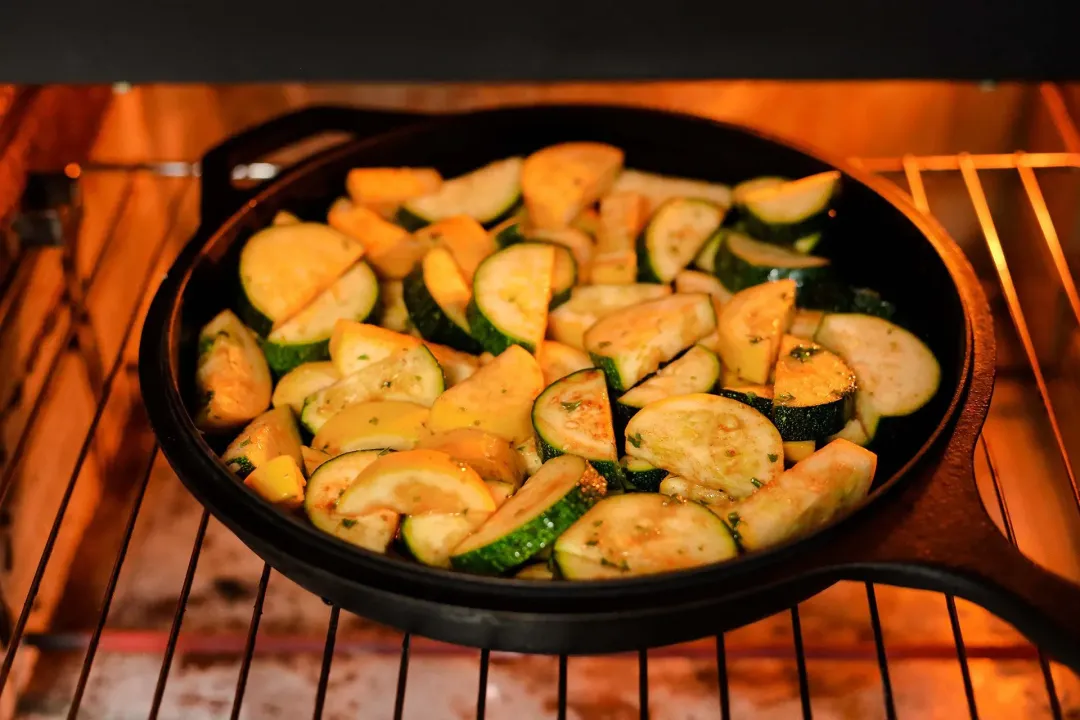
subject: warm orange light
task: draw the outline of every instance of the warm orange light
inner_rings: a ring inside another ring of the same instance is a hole
[[[64,169],[64,173],[68,178],[73,179],[77,179],[81,174],[81,168],[79,164],[75,163],[68,163]]]

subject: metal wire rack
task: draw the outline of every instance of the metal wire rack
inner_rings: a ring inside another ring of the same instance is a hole
[[[1053,379],[1031,329],[1031,308],[1026,309],[984,183],[990,173],[1019,184],[1054,272],[1051,280],[1065,297],[1074,322],[1080,327],[1080,298],[1040,181],[1040,172],[1080,171],[1080,140],[1074,133],[1065,153],[966,155],[856,159],[863,168],[886,175],[904,185],[922,211],[932,212],[930,184],[943,180],[962,183],[978,226],[981,246],[967,247],[969,254],[986,254],[996,280],[992,294],[1007,313],[1024,359],[1018,372],[1031,374],[1070,493],[1080,510],[1080,492],[1051,384]],[[71,504],[99,438],[99,426],[119,393],[130,395],[139,325],[156,282],[194,225],[193,180],[177,179],[179,190],[160,206],[166,217],[157,243],[144,250],[150,272],[129,290],[136,299],[118,336],[99,341],[94,351],[102,357],[95,405],[35,569],[27,585],[20,612],[3,627],[6,649],[0,669],[0,692],[13,685],[19,649],[47,648],[53,635],[28,629]],[[144,441],[135,489],[103,593],[96,601],[97,615],[91,632],[78,634],[68,647],[85,652],[66,714],[70,719],[79,716],[95,659],[108,632],[109,613],[158,453],[157,445]],[[195,535],[184,577],[177,594],[173,619],[162,650],[160,669],[146,717],[158,718],[162,708],[210,518],[203,510]],[[48,316],[65,326],[61,348],[78,342],[88,321],[87,309],[100,299],[102,256],[120,249],[113,247],[116,226],[105,228],[103,245],[85,277],[86,295],[74,306],[70,297],[58,298]],[[57,353],[36,383],[41,390],[23,417],[21,432],[0,476],[0,504],[13,488],[15,469],[27,446],[48,391],[63,371],[62,353]],[[241,715],[272,569],[265,564],[256,589],[229,714],[232,719]],[[874,584],[864,586],[874,643],[856,651],[872,653],[879,668],[884,718],[898,715],[890,669],[890,656]],[[1009,541],[1019,542],[992,439],[984,435],[980,445],[992,506]],[[970,717],[980,716],[967,647],[954,597],[944,597]],[[340,621],[340,609],[331,607],[311,716],[323,717]],[[791,607],[790,614],[802,716],[812,717],[813,688],[808,672],[799,607]],[[723,634],[715,638],[716,713],[726,720],[733,717],[729,678],[731,659]],[[401,639],[393,718],[402,718],[408,701],[413,639],[407,634]],[[1041,668],[1049,713],[1056,720],[1064,716],[1050,661],[1034,648],[1022,656],[1036,658]],[[649,651],[641,650],[637,655],[638,707],[641,718],[650,717]],[[479,652],[479,678],[474,715],[486,717],[491,652]],[[556,717],[568,717],[567,689],[570,666],[577,660],[558,657]],[[141,169],[123,171],[121,204],[137,201]],[[87,168],[86,173],[118,174],[117,168]],[[65,272],[78,272],[68,264]]]

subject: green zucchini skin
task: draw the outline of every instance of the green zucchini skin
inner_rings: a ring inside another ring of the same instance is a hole
[[[451,556],[451,563],[456,570],[480,574],[498,574],[517,567],[532,557],[541,549],[553,543],[560,535],[593,506],[598,498],[579,486],[575,488],[550,508],[496,542],[461,555]]]
[[[818,405],[802,407],[789,407],[780,402],[774,401],[771,414],[773,422],[785,442],[796,442],[822,439],[840,431],[853,415],[855,407],[854,391],[830,402]]]
[[[263,337],[259,337],[259,342],[270,368],[276,377],[280,377],[303,363],[330,360],[329,347],[329,339],[322,340],[311,343],[293,344],[280,344],[270,342]]]
[[[617,461],[612,461],[593,459],[588,459],[589,463],[606,482],[609,490],[621,490],[624,486],[622,469]],[[537,449],[543,463],[566,453],[550,443],[536,432]]]
[[[431,224],[432,220],[413,212],[403,205],[395,212],[394,222],[409,231],[414,232]],[[520,194],[517,200],[505,210],[494,218],[486,220],[477,219],[484,228],[489,229],[510,218],[521,209],[523,202]]]
[[[236,302],[236,312],[245,325],[261,338],[267,337],[273,328],[273,321],[256,308],[249,299],[241,283],[238,290]]]
[[[756,242],[748,238],[733,240],[737,235],[733,233],[727,239],[717,250],[714,266],[714,273],[723,285],[733,293],[760,284],[788,278],[795,280],[800,289],[831,280],[834,274],[828,264],[811,267],[799,267],[798,259],[804,256],[794,252],[791,267],[780,264],[756,264],[738,253],[740,243],[749,245]]]
[[[523,224],[515,221],[495,234],[494,240],[499,249],[505,248],[515,244],[527,241],[523,228]]]
[[[452,320],[442,309],[429,291],[424,280],[423,263],[418,263],[403,281],[403,298],[412,324],[424,339],[472,354],[479,354],[484,348],[467,331]]]
[[[228,461],[227,465],[240,479],[244,478],[256,469],[249,459],[241,456],[232,459]]]
[[[666,470],[654,467],[634,458],[624,457],[621,462],[624,478],[624,483],[626,491],[649,492],[659,492],[660,484],[669,474]]]
[[[830,313],[852,313],[868,315],[891,321],[896,317],[897,309],[895,305],[883,297],[876,290],[848,286],[834,280],[828,280],[799,288],[796,299],[798,307],[808,309],[820,310]]]
[[[615,393],[622,393],[629,389],[624,386],[620,372],[615,358],[601,355],[597,353],[590,352],[589,355],[595,366],[603,370],[607,379],[610,390]]]
[[[467,306],[467,317],[469,321],[471,335],[483,350],[497,356],[514,344],[520,345],[531,353],[535,353],[536,349],[532,344],[506,334],[492,324],[477,305],[474,297]]]
[[[765,395],[739,388],[722,388],[715,394],[729,398],[750,406],[767,417],[771,416],[773,405],[773,399],[770,394],[767,398]]]
[[[743,208],[739,216],[739,224],[751,236],[774,244],[786,246],[795,246],[802,241],[802,247],[809,245],[804,239],[814,236],[819,240],[827,232],[833,216],[830,209],[826,209],[799,222],[787,224],[773,224],[767,223]],[[813,245],[817,244],[816,240]]]

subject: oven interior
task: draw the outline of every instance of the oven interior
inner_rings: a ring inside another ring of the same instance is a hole
[[[208,147],[251,124],[303,105],[328,102],[428,112],[539,102],[608,102],[669,108],[747,124],[845,158],[895,183],[942,223],[971,259],[994,309],[998,345],[997,388],[974,462],[983,502],[1004,533],[1030,558],[1080,582],[1080,509],[1072,463],[1080,454],[1080,206],[1080,85],[877,82],[810,83],[705,81],[615,84],[339,86],[121,86],[98,93],[102,114],[81,156],[73,151],[28,163],[67,190],[61,210],[44,225],[59,230],[55,244],[31,242],[18,232],[30,211],[7,218],[0,260],[0,512],[4,553],[0,717],[53,718],[384,717],[449,718],[1030,717],[1063,718],[1080,713],[1080,680],[982,609],[947,596],[880,585],[841,583],[789,611],[719,637],[626,655],[568,658],[477,651],[402,635],[330,606],[272,571],[189,497],[158,451],[141,405],[136,366],[141,323],[158,281],[199,223],[199,158]],[[340,138],[328,137],[233,169],[235,183],[249,184]]]

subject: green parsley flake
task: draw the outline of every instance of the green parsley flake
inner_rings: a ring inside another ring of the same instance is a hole
[[[346,518],[341,520],[341,526],[347,529],[351,529],[353,527],[357,524],[357,520],[350,518]]]
[[[642,444],[642,438],[640,433],[635,433],[637,434],[627,436],[627,440],[636,448],[640,448]]]
[[[561,405],[564,410],[568,412],[571,412],[575,410],[582,404],[583,400],[577,400],[570,402],[561,402]]]

